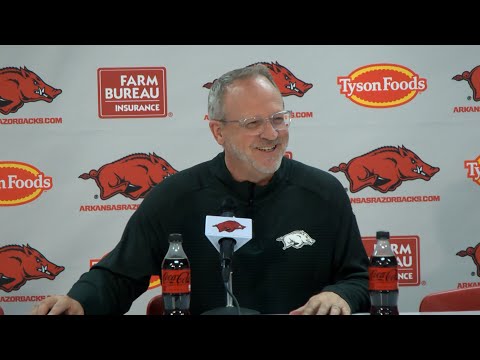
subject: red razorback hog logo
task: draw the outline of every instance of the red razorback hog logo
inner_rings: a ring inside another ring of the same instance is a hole
[[[467,249],[466,250],[462,250],[456,253],[456,255],[461,257],[470,256],[472,259],[477,269],[476,273],[479,278],[480,276],[480,243],[479,243],[474,247],[467,247]]]
[[[225,231],[228,232],[232,232],[238,229],[242,230],[243,228],[244,230],[245,226],[241,224],[236,221],[230,220],[226,221],[225,221],[212,226],[213,227],[217,227],[218,231],[221,232]]]
[[[0,69],[0,113],[6,115],[10,113],[14,113],[26,103],[29,102],[41,101],[52,102],[62,91],[47,84],[36,74],[25,67],[21,68],[11,67]]]
[[[352,193],[357,192],[369,186],[375,190],[385,193],[389,191],[393,191],[401,185],[403,181],[421,179],[429,181],[433,175],[441,170],[437,167],[433,167],[423,161],[412,151],[403,146],[401,147],[386,146],[378,148],[358,157],[351,159],[348,164],[342,163],[337,166],[332,167],[328,170],[336,173],[340,171],[344,173],[350,184],[350,190]]]
[[[289,69],[281,65],[277,62],[274,63],[260,62],[247,66],[249,67],[254,65],[259,64],[266,66],[269,70],[273,78],[283,97],[292,95],[300,97],[303,97],[304,94],[313,87],[313,85],[305,82],[296,77]],[[203,85],[204,88],[210,89],[213,84],[216,80],[216,78],[213,82],[209,82]]]
[[[468,83],[473,92],[473,100],[476,101],[480,101],[480,65],[474,68],[470,71],[465,71],[460,75],[456,75],[451,79],[458,81],[466,80]]]
[[[82,174],[78,177],[85,180],[90,179],[94,179],[100,190],[100,199],[105,200],[117,194],[121,194],[126,197],[135,200],[145,197],[149,190],[169,176],[177,172],[166,160],[154,154],[136,153],[104,165],[97,170],[90,170],[90,172]]]
[[[62,272],[65,268],[62,266],[58,266],[48,260],[38,251],[28,245],[8,245],[0,248],[0,289],[9,292],[18,290],[29,280],[44,278],[54,280],[58,274]]]
[[[427,86],[427,79],[421,78],[411,70],[403,66],[394,64],[373,64],[358,68],[353,71],[347,76],[337,76],[337,82],[340,86],[340,93],[344,95],[353,102],[362,106],[376,108],[383,108],[399,106],[411,101],[420,92],[426,90]]]

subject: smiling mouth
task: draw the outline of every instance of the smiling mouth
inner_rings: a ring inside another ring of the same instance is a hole
[[[257,149],[263,152],[270,152],[274,151],[277,147],[277,145],[273,145],[275,146],[265,147],[257,147]]]

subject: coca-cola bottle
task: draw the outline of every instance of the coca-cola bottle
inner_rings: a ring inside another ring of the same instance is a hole
[[[369,291],[371,304],[370,315],[398,315],[398,297],[399,293],[398,288],[398,277],[397,260],[390,245],[390,234],[386,231],[378,231],[376,234],[376,244],[372,255],[370,259],[369,270]]]
[[[162,286],[162,292],[164,303],[164,315],[189,315],[191,286],[190,279],[190,264],[182,246],[182,235],[177,233],[169,234],[169,248],[165,257],[162,263],[162,278],[161,282]]]

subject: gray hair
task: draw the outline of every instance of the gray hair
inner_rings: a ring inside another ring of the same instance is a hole
[[[254,77],[262,76],[268,79],[277,90],[278,88],[268,68],[261,64],[254,64],[243,68],[233,70],[226,73],[214,81],[212,86],[211,86],[208,98],[208,115],[210,120],[215,119],[222,120],[225,116],[223,107],[224,105],[223,99],[227,89],[234,82],[239,79],[256,78]]]

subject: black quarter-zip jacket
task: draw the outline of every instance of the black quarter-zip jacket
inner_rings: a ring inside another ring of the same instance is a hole
[[[123,314],[129,310],[133,301],[147,289],[151,274],[160,274],[162,261],[168,249],[168,234],[180,232],[183,236],[183,246],[191,265],[191,314],[197,314],[226,305],[226,295],[222,279],[218,252],[204,234],[206,215],[220,215],[221,204],[227,196],[236,200],[236,217],[252,218],[253,223],[253,238],[234,253],[232,266],[233,274],[233,292],[241,306],[256,310],[263,314],[284,314],[305,304],[310,297],[322,291],[333,291],[347,301],[353,312],[367,311],[369,306],[368,283],[368,257],[362,244],[359,229],[346,192],[340,182],[332,174],[283,157],[281,166],[266,186],[259,186],[252,183],[235,181],[226,167],[223,151],[213,159],[177,173],[167,178],[152,189],[129,220],[120,241],[114,249],[76,282],[67,294],[82,304],[86,314]],[[314,242],[306,242],[287,247],[281,237],[296,231],[304,231]]]

